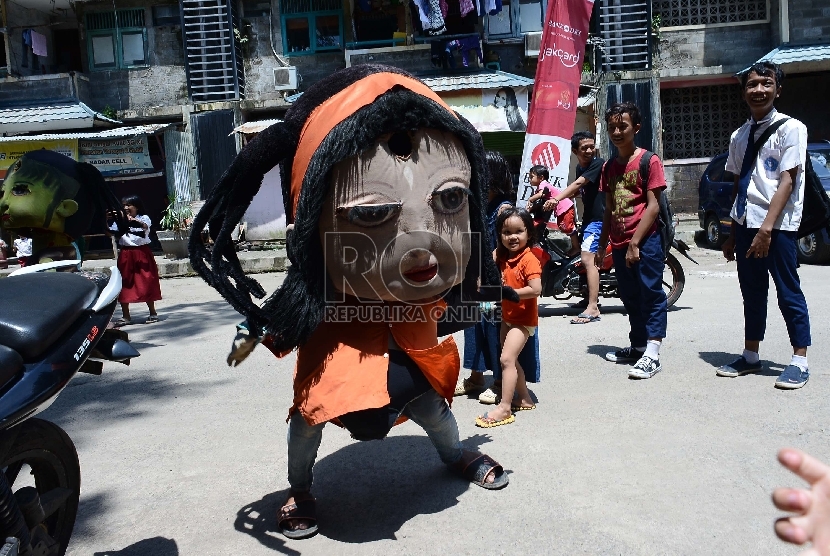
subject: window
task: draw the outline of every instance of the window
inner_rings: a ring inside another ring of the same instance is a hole
[[[144,8],[112,12],[89,13],[86,17],[87,40],[89,56],[89,65],[92,70],[102,70],[123,69],[135,67],[142,67],[147,65],[146,30],[144,26]]]
[[[661,91],[663,126],[664,158],[672,159],[709,158],[727,151],[731,134],[746,121],[749,116],[747,107],[740,94],[740,85],[717,85],[667,89]]]
[[[685,0],[653,0],[652,11],[655,16],[659,15],[662,28],[670,27],[737,24],[744,23],[768,21],[769,16],[768,7],[768,0],[743,0],[739,1],[729,0],[696,0],[692,2]]]
[[[520,38],[524,34],[542,31],[542,21],[546,3],[541,0],[502,0],[502,11],[494,15],[486,16],[488,38],[502,39],[507,38]]]
[[[152,6],[153,26],[166,26],[181,25],[179,6],[174,4],[172,5],[164,5]]]
[[[282,0],[281,7],[281,13],[284,53],[291,55],[341,50],[343,45],[342,5],[336,0]]]

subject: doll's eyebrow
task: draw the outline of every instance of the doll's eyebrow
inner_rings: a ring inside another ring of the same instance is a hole
[[[445,189],[439,189],[446,184],[441,184],[434,189],[431,195],[433,196],[436,195],[451,191],[459,191],[463,192],[471,197],[473,195],[473,191],[467,187],[459,186],[455,186],[449,187]]]

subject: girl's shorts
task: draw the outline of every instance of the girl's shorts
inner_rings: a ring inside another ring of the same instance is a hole
[[[530,337],[534,336],[536,332],[537,328],[536,326],[531,326],[517,325],[510,323],[506,321],[503,321],[505,325],[511,328],[521,327],[525,328],[528,332]]]

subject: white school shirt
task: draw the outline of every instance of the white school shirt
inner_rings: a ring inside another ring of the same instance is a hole
[[[141,235],[130,233],[124,234],[118,241],[119,245],[129,247],[137,247],[150,244],[149,233],[150,231],[151,221],[147,215],[137,215],[135,219],[147,225],[146,238]],[[112,224],[109,230],[117,231],[117,224]],[[136,231],[138,231],[139,226],[136,225]]]
[[[27,257],[32,255],[32,242],[31,238],[23,239],[19,238],[14,240],[14,244],[18,257]]]
[[[803,123],[792,118],[778,128],[761,148],[752,170],[748,187],[746,211],[743,217],[737,218],[737,198],[730,213],[731,218],[740,224],[746,223],[747,228],[753,229],[760,228],[767,214],[772,198],[779,186],[781,174],[793,168],[798,168],[792,193],[773,227],[785,231],[798,231],[802,216],[804,195],[804,170],[806,162],[807,128]],[[747,146],[751,126],[755,121],[751,118],[747,122],[732,134],[725,169],[739,176]],[[774,109],[760,122],[753,141],[760,137],[770,124],[787,116]]]

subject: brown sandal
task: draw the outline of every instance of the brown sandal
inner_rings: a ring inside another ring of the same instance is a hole
[[[316,503],[314,499],[310,498],[298,501],[295,498],[295,502],[284,506],[280,509],[277,522],[281,533],[287,538],[296,540],[303,539],[316,535],[318,531],[316,512]],[[288,528],[288,521],[298,519],[312,521],[312,525],[306,529],[294,529]]]

